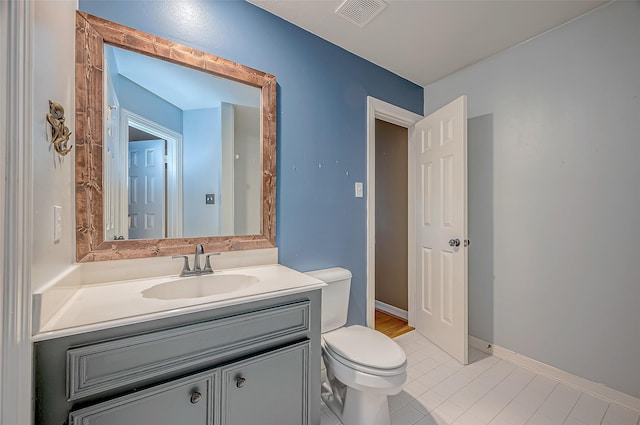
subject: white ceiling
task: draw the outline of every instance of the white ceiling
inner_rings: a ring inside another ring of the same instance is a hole
[[[184,111],[188,110],[210,108],[218,106],[223,102],[259,108],[261,100],[261,90],[255,87],[219,77],[193,69],[162,60],[112,46],[105,46],[107,57],[113,52],[115,71],[140,86]]]
[[[452,73],[560,25],[606,2],[590,0],[397,0],[386,0],[388,6],[363,29],[334,13],[343,0],[247,0],[252,3],[290,22],[421,86],[425,86]]]

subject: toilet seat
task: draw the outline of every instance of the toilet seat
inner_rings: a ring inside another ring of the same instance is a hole
[[[355,325],[356,326],[345,327],[323,334],[323,347],[331,357],[348,367],[366,373],[379,376],[393,376],[403,373],[406,368],[406,356],[401,347],[390,338],[372,329],[363,326]]]
[[[373,368],[354,362],[339,355],[325,345],[325,350],[330,357],[334,360],[342,364],[348,368],[354,371],[360,372],[374,376],[387,377],[396,376],[403,373],[406,369],[406,364],[394,369],[379,369]]]

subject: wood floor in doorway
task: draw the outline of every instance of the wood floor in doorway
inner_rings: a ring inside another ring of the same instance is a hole
[[[399,336],[415,329],[409,326],[408,325],[406,320],[394,316],[376,309],[375,314],[375,329],[380,332],[392,338]]]

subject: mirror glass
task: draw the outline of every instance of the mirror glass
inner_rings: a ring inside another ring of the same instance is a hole
[[[103,153],[104,236],[105,240],[150,239],[258,234],[260,230],[262,165],[261,156],[260,122],[261,90],[252,86],[128,50],[104,44],[104,88],[103,127],[105,131]]]
[[[276,247],[276,80],[275,76],[217,56],[82,12],[76,11],[75,143],[76,261],[81,262],[192,254],[196,244],[202,244],[206,252],[235,251]]]

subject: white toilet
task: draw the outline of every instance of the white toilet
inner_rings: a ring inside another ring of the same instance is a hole
[[[322,397],[324,401],[345,425],[391,425],[387,396],[399,394],[406,379],[406,355],[400,346],[390,338],[372,329],[358,325],[346,327],[351,277],[351,272],[341,267],[308,272],[308,274],[328,284],[322,291],[322,357],[326,367],[327,378],[322,385]]]

